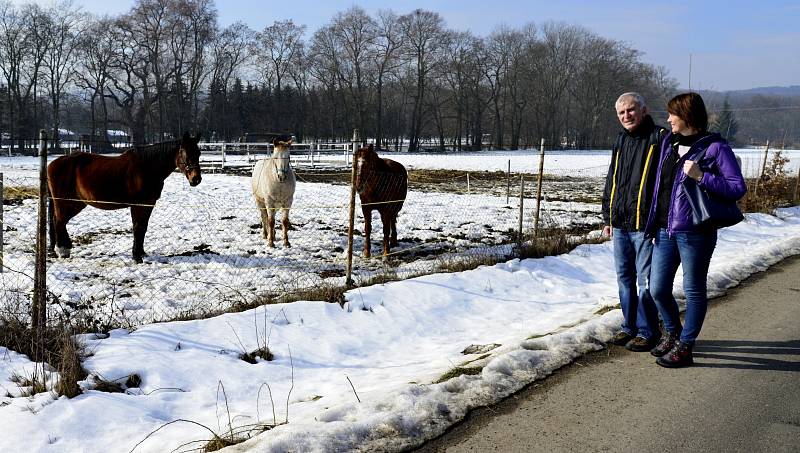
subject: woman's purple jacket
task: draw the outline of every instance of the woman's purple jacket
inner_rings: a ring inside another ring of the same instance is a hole
[[[691,207],[680,185],[687,176],[683,171],[683,162],[687,160],[693,160],[701,151],[706,150],[705,155],[698,164],[704,173],[699,185],[707,190],[710,194],[733,201],[739,200],[747,191],[746,184],[735,156],[727,142],[716,132],[700,139],[691,146],[689,151],[678,161],[676,174],[671,193],[667,232],[670,234],[678,232],[689,232],[696,231],[697,227],[693,225]],[[661,175],[664,162],[670,155],[673,133],[668,133],[664,138],[661,145],[661,156],[659,162],[651,207],[649,212],[646,230],[649,236],[654,236],[657,228],[656,219],[658,195],[661,185]]]

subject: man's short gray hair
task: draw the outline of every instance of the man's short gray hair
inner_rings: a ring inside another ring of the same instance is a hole
[[[615,108],[619,107],[620,105],[625,99],[632,98],[637,105],[641,108],[647,107],[644,99],[639,93],[633,92],[626,92],[619,96],[619,97],[615,103]]]

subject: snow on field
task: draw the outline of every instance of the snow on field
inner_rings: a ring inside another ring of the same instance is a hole
[[[598,316],[597,311],[617,303],[610,243],[580,246],[570,254],[540,259],[517,260],[461,273],[432,275],[349,291],[345,307],[313,301],[273,305],[204,320],[146,325],[134,331],[116,330],[107,338],[84,336],[91,355],[83,365],[94,375],[121,380],[134,373],[143,378],[140,387],[112,394],[92,390],[91,380],[82,383],[85,393],[71,400],[40,395],[32,399],[4,396],[0,402],[0,451],[129,451],[155,429],[179,418],[193,422],[175,422],[156,432],[133,451],[169,451],[188,442],[210,439],[211,434],[201,424],[221,435],[266,423],[289,421],[239,446],[233,451],[334,451],[408,447],[437,434],[462,417],[468,409],[497,400],[608,340],[622,317],[617,309]],[[718,295],[741,280],[787,256],[800,253],[800,208],[779,210],[777,217],[751,213],[742,224],[721,231],[709,276],[709,293]],[[16,354],[0,352],[0,384],[10,388],[9,374],[22,373],[31,365]],[[249,363],[237,358],[242,351],[253,351],[267,342],[275,360]],[[475,372],[435,384],[442,374],[460,365]],[[462,353],[470,345],[484,345],[468,353]],[[680,277],[674,290],[681,297]]]
[[[31,375],[34,364],[25,357],[0,347],[0,451],[128,451],[145,452],[186,450],[186,443],[210,439],[212,434],[198,423],[225,437],[231,430],[246,436],[268,423],[289,421],[237,447],[233,451],[326,451],[394,449],[412,446],[441,432],[472,408],[498,400],[608,340],[622,318],[619,310],[596,314],[617,302],[611,245],[582,245],[569,254],[541,259],[514,260],[461,273],[436,274],[351,290],[344,306],[310,301],[272,305],[203,320],[149,324],[133,330],[114,329],[109,336],[87,335],[83,337],[90,355],[83,365],[95,377],[122,382],[133,373],[141,377],[142,383],[119,394],[95,391],[93,376],[81,383],[85,393],[73,399],[54,399],[47,393],[21,398],[20,377]],[[268,255],[253,224],[257,222],[255,209],[251,209],[247,178],[207,174],[199,187],[191,188],[177,175],[171,176],[144,245],[151,254],[144,265],[132,266],[126,256],[131,242],[125,210],[93,220],[92,209],[81,214],[70,228],[86,236],[70,261],[54,261],[47,284],[73,282],[63,297],[83,297],[98,283],[94,274],[116,274],[116,299],[128,312],[154,302],[177,309],[219,298],[218,285],[235,283],[256,288],[270,273],[284,279],[294,278],[285,269],[309,265],[285,257],[281,248]],[[777,215],[747,214],[747,221],[721,232],[709,275],[709,293],[717,296],[743,279],[800,250],[800,208],[778,210]],[[418,237],[439,223],[445,233],[465,220],[448,218],[473,211],[478,199],[488,218],[509,210],[498,196],[418,194],[414,203],[433,212],[400,232],[401,236]],[[297,211],[298,230],[289,233],[297,249],[334,258],[342,236],[309,226],[322,221],[335,231],[344,221],[319,211],[307,218]],[[15,246],[15,238],[30,237],[35,209],[28,203],[6,207],[5,221],[19,229],[6,232],[6,259],[23,268],[31,265],[20,255],[29,254],[33,245]],[[304,206],[326,206],[346,189],[322,184],[299,184]],[[35,166],[0,160],[5,174],[34,181]],[[247,363],[238,356],[268,344],[275,360]],[[214,282],[203,289],[183,289],[165,298],[179,281]],[[253,277],[250,260],[283,263]],[[443,374],[458,367],[473,373],[436,383]],[[136,294],[142,285],[150,289],[151,299]],[[26,285],[22,280],[2,280],[3,285]],[[479,221],[465,232],[487,230]],[[450,161],[457,168],[467,160],[459,156]],[[199,217],[192,205],[208,205]],[[681,297],[680,272],[674,291]],[[315,241],[300,241],[306,231]],[[579,156],[575,168],[586,162]]]
[[[291,215],[290,249],[279,245],[270,251],[261,235],[259,215],[252,200],[249,177],[214,174],[205,174],[201,185],[191,189],[182,175],[175,173],[168,178],[161,198],[153,211],[144,245],[148,254],[143,265],[133,265],[131,257],[132,236],[129,210],[103,211],[88,207],[67,225],[75,245],[70,259],[52,259],[48,265],[48,289],[58,297],[61,306],[85,306],[102,319],[125,317],[135,324],[193,313],[206,313],[249,302],[259,295],[315,286],[325,281],[338,285],[344,282],[347,239],[349,190],[348,186],[299,182]],[[410,191],[398,222],[400,244],[391,260],[361,258],[364,237],[359,234],[354,241],[356,278],[367,278],[388,267],[400,277],[429,273],[441,265],[442,254],[478,252],[490,255],[507,256],[519,222],[518,199],[481,194],[463,194]],[[5,206],[5,266],[17,272],[0,273],[0,308],[17,303],[18,295],[30,292],[33,282],[33,252],[36,224],[36,200],[29,199],[18,205]],[[599,205],[577,202],[547,201],[542,206],[547,221],[563,226],[599,223]],[[17,161],[5,186],[36,185],[35,158],[26,165]],[[382,234],[378,212],[373,213],[373,251],[378,252]],[[526,199],[523,223],[532,226],[535,200]],[[364,229],[359,208],[356,229]]]

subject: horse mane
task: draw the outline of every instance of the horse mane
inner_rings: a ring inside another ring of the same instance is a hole
[[[173,140],[147,145],[141,145],[131,148],[127,151],[137,155],[137,156],[146,161],[164,165],[167,166],[174,163],[175,159],[175,152],[182,140]]]

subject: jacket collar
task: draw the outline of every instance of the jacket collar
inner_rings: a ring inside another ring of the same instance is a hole
[[[623,128],[624,133],[628,136],[638,138],[647,137],[651,134],[655,127],[655,124],[651,116],[647,113],[637,128],[632,131],[629,131]]]

